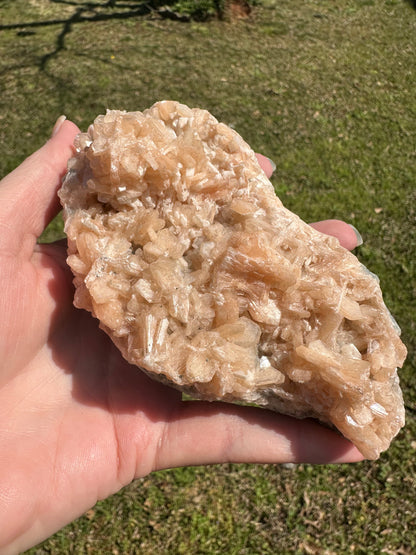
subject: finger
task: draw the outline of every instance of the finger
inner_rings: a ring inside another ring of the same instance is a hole
[[[256,156],[260,166],[263,170],[268,178],[270,178],[274,172],[276,168],[276,166],[274,162],[265,156],[261,154],[256,153]]]
[[[351,250],[363,243],[363,239],[357,229],[351,225],[339,220],[323,220],[325,221],[316,222],[309,224],[315,229],[323,233],[336,237],[342,246],[350,250]]]
[[[313,463],[355,462],[363,460],[362,455],[348,440],[331,430],[310,419],[299,420],[262,409],[251,407],[239,407],[216,403],[194,402],[184,402],[179,412],[167,425],[163,437],[163,441],[159,442],[156,463],[158,469],[178,466],[208,464],[230,462],[265,463],[306,462]]]
[[[73,141],[75,136],[79,131],[76,125],[69,121],[64,121],[56,133],[48,140],[46,144],[28,158],[16,169],[0,182],[0,223],[6,232],[1,234],[0,247],[6,247],[14,252],[22,252],[29,241],[32,249],[35,241],[52,218],[56,215],[60,208],[56,193],[67,167],[67,161],[73,154]]]
[[[363,243],[363,239],[357,229],[351,225],[339,220],[326,220],[324,221],[311,223],[310,225],[319,231],[323,233],[337,237],[343,247],[352,250]],[[257,161],[269,179],[277,167],[276,166],[273,161],[261,154],[256,153]]]

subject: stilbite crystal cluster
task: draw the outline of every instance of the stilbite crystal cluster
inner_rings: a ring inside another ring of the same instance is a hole
[[[238,134],[202,109],[191,109],[174,101],[163,101],[143,112],[109,111],[76,139],[77,155],[71,159],[61,192],[69,246],[68,262],[75,276],[75,305],[93,312],[128,361],[139,366],[151,375],[199,398],[252,403],[298,417],[314,417],[337,428],[369,458],[377,458],[404,424],[404,409],[397,371],[407,354],[397,328],[384,304],[377,280],[334,238],[318,233],[283,206],[258,163],[254,153]]]

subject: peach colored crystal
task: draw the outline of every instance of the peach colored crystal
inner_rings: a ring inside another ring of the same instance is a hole
[[[109,111],[76,139],[77,155],[71,159],[61,192],[69,246],[68,262],[75,276],[75,306],[91,311],[130,363],[136,364],[151,375],[199,398],[252,403],[298,417],[314,417],[337,428],[369,458],[377,458],[404,424],[404,407],[396,369],[403,363],[407,351],[399,338],[398,329],[384,304],[377,280],[334,238],[318,233],[283,206],[259,165],[254,153],[238,134],[202,109],[191,109],[176,102],[164,101],[143,112]]]

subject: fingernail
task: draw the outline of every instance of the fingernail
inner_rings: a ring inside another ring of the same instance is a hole
[[[357,243],[356,247],[357,246],[361,246],[363,243],[363,239],[360,233],[353,225],[349,224],[350,226],[353,230],[356,235]]]
[[[274,173],[276,169],[276,165],[273,160],[269,159],[271,158],[266,157],[267,159],[270,163],[272,167],[272,173]]]
[[[53,128],[52,132],[51,137],[54,137],[59,131],[59,130],[66,119],[66,117],[65,115],[61,115],[57,120]]]

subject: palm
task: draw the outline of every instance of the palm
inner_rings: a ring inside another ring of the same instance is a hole
[[[346,440],[312,422],[300,422],[259,409],[214,403],[182,402],[180,393],[155,382],[126,362],[89,313],[73,308],[71,276],[65,262],[65,247],[60,245],[35,246],[35,237],[57,209],[54,193],[64,170],[76,128],[67,122],[57,136],[3,181],[0,187],[0,225],[5,231],[0,237],[0,274],[1,284],[0,359],[3,363],[0,372],[0,474],[1,478],[0,517],[3,531],[0,535],[0,547],[7,546],[12,550],[25,548],[46,537],[93,505],[97,500],[113,493],[136,477],[157,469],[187,464],[200,464],[227,461],[262,462],[359,460],[361,456]],[[37,195],[34,211],[32,205],[34,190]],[[24,226],[33,227],[27,234]]]
[[[115,492],[138,475],[149,473],[153,469],[155,448],[164,424],[180,400],[179,393],[154,382],[124,361],[109,339],[87,313],[73,308],[71,279],[61,263],[65,256],[64,249],[56,245],[39,248],[30,261],[21,261],[15,269],[12,286],[23,293],[25,302],[19,304],[19,313],[11,305],[9,314],[3,315],[3,321],[24,323],[22,346],[19,350],[19,362],[28,361],[16,376],[9,380],[0,391],[1,422],[9,421],[6,449],[14,452],[13,473],[0,466],[0,474],[8,483],[1,486],[21,497],[14,506],[15,515],[7,511],[11,535],[14,522],[20,526],[34,522],[36,512],[47,532],[55,530],[94,504],[97,500]],[[14,344],[9,342],[2,360],[12,360]],[[41,500],[41,507],[27,503],[28,497]],[[68,516],[67,506],[74,511]]]

